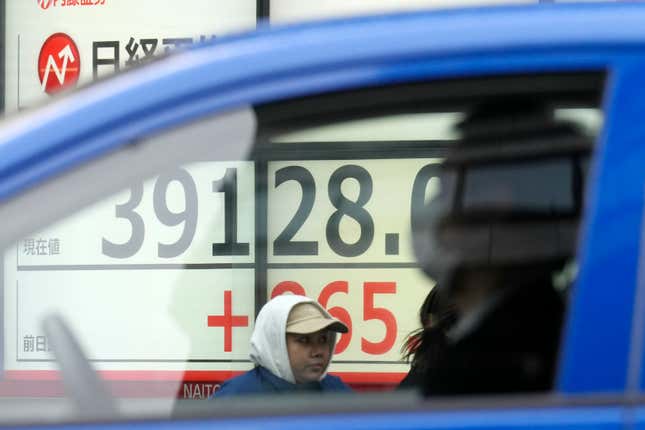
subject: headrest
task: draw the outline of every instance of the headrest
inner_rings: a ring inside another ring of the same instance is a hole
[[[439,170],[440,191],[414,216],[418,221],[413,232],[415,252],[421,267],[445,289],[455,271],[470,269],[526,267],[563,262],[574,254],[582,204],[584,168],[592,143],[571,124],[554,120],[554,116],[547,106],[533,101],[515,102],[494,100],[477,106],[457,127],[463,136],[450,150]]]

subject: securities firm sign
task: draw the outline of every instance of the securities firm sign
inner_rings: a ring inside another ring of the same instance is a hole
[[[106,4],[106,0],[37,0],[39,6],[44,10],[57,7],[65,7],[88,6],[103,6]]]
[[[191,0],[180,3],[171,0],[31,0],[6,0],[5,67],[5,110],[9,112],[30,107],[64,90],[90,82],[98,77],[123,70],[154,57],[191,44],[226,34],[254,28],[256,24],[256,0]]]

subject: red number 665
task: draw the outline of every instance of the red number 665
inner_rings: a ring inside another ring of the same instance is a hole
[[[363,287],[363,321],[376,320],[382,321],[385,327],[385,334],[381,341],[373,342],[361,336],[361,351],[374,355],[384,354],[392,348],[396,340],[397,330],[397,324],[395,316],[387,309],[374,307],[374,295],[379,294],[396,294],[396,282],[364,282]],[[352,336],[352,322],[349,312],[343,307],[336,306],[326,310],[333,316],[344,322],[349,328],[348,332],[342,335],[335,349],[336,355],[344,352],[350,343]],[[348,281],[333,281],[326,285],[322,290],[318,298],[319,303],[326,308],[329,300],[334,293],[348,293]],[[286,292],[290,292],[300,295],[306,295],[304,288],[298,283],[294,281],[282,281],[276,285],[271,294],[271,299]]]

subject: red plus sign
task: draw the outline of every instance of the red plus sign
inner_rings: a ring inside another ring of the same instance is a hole
[[[224,327],[224,352],[232,352],[232,327],[248,327],[248,316],[234,316],[232,313],[232,292],[229,290],[224,290],[224,315],[217,316],[209,314],[207,323],[209,327]]]

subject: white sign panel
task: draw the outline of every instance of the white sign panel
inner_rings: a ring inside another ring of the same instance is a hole
[[[268,172],[268,291],[271,296],[287,291],[315,298],[351,328],[349,333],[341,336],[332,369],[353,372],[378,371],[407,371],[407,365],[401,362],[401,346],[409,333],[418,327],[417,308],[434,283],[419,270],[412,248],[411,227],[413,220],[413,207],[422,206],[438,189],[433,173],[439,159],[405,159],[305,160],[270,162]]]
[[[54,312],[65,316],[99,371],[238,371],[250,368],[249,342],[257,306],[276,295],[289,292],[314,298],[351,328],[339,338],[331,371],[352,373],[358,381],[369,381],[374,374],[407,372],[408,366],[401,358],[401,346],[410,332],[418,328],[418,307],[435,283],[418,269],[411,245],[411,227],[416,207],[422,206],[439,189],[435,173],[440,160],[429,158],[408,159],[372,159],[268,161],[265,177],[256,177],[256,162],[201,162],[175,169],[125,190],[23,240],[5,256],[5,369],[15,371],[55,369],[49,343],[41,325],[44,317]],[[258,297],[258,288],[266,288],[266,297]]]
[[[87,83],[100,76],[124,69],[158,55],[196,42],[225,34],[254,28],[256,24],[256,0],[193,0],[181,2],[167,0],[6,0],[6,12],[5,105],[8,112],[29,107],[64,89]]]
[[[5,363],[6,370],[54,369],[49,341],[43,330],[42,320],[53,313],[61,314],[73,329],[88,356],[99,370],[241,370],[249,368],[248,341],[254,324],[255,304],[255,183],[253,162],[198,163],[168,172],[109,198],[19,242],[15,250],[5,255]]]

